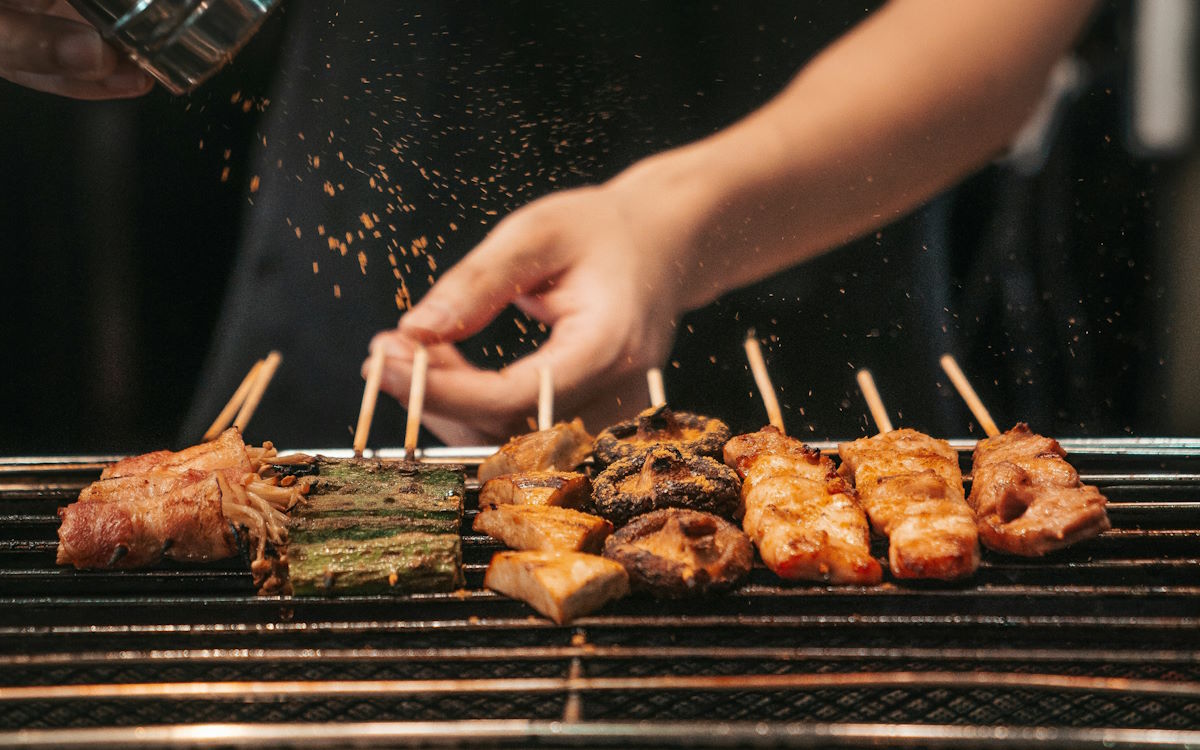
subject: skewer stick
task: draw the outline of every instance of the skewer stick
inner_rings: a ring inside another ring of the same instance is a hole
[[[940,358],[940,364],[974,416],[989,437],[999,435],[1000,431],[981,400],[952,356],[947,353]]]
[[[893,431],[893,426],[884,406],[869,369],[862,369],[856,374],[856,378],[872,416],[881,434]]]
[[[380,345],[372,352],[368,365],[368,369],[353,446],[355,457],[361,457],[366,447],[377,401],[385,360],[385,349]]]
[[[257,408],[281,361],[282,355],[277,351],[271,351],[263,363],[243,404],[234,422],[234,426],[244,433],[247,426],[254,412]]]
[[[769,424],[777,428],[782,434],[786,434],[782,415],[773,385],[770,379],[761,350],[760,345],[753,331],[749,331],[744,346],[751,370],[768,415]]]
[[[664,382],[662,372],[660,368],[655,367],[647,370],[647,379],[651,405],[653,407],[657,407],[665,404],[666,400]]]
[[[414,460],[423,407],[428,366],[428,351],[424,346],[418,345],[414,354],[412,378],[408,403],[408,411],[404,447],[406,460]]]
[[[538,430],[549,430],[553,425],[554,394],[552,372],[548,367],[541,367],[539,371],[538,422]]]
[[[264,363],[264,359],[259,359],[249,370],[230,399],[201,438],[205,442],[213,440],[228,427],[244,402]]]

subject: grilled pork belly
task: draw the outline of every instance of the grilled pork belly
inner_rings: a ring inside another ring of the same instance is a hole
[[[664,508],[687,508],[729,517],[738,516],[740,509],[740,482],[735,472],[712,458],[687,453],[674,446],[658,445],[642,453],[617,461],[598,475],[595,482],[593,500],[596,510],[615,524],[622,525],[637,515]]]
[[[605,465],[634,456],[658,445],[671,445],[687,453],[719,458],[722,447],[731,434],[727,425],[720,420],[687,412],[674,412],[665,405],[645,409],[635,418],[620,422],[604,430],[598,435],[594,444],[594,451],[597,461]]]
[[[180,473],[190,470],[206,472],[217,470],[231,470],[235,473],[250,473],[260,468],[254,464],[237,428],[228,428],[214,440],[189,447],[177,452],[162,450],[125,458],[105,468],[101,474],[101,479],[107,479],[155,472],[170,473]]]
[[[842,476],[852,479],[874,530],[889,538],[889,562],[892,574],[898,578],[924,578],[952,580],[971,576],[979,565],[979,546],[974,516],[964,497],[957,454],[948,443],[910,429],[901,429],[839,445]]]
[[[1019,423],[1007,432],[979,441],[974,451],[972,489],[968,502],[975,511],[980,539],[990,549],[1025,556],[1039,556],[1095,536],[1110,527],[1105,507],[1107,499],[1093,486],[1082,484],[1076,471],[1065,459],[1066,453],[1056,440],[1035,434],[1023,423]]]
[[[76,502],[58,511],[61,522],[58,532],[57,564],[73,564],[77,569],[137,568],[155,564],[166,558],[181,561],[209,561],[233,557],[237,552],[237,536],[222,510],[223,492],[216,474],[208,474],[198,481],[177,486],[166,494],[114,502],[95,500]]]
[[[473,522],[473,530],[490,536],[517,550],[571,551],[599,553],[607,536],[612,533],[612,524],[603,518],[567,508],[550,506],[501,504],[483,506]]]
[[[591,492],[591,482],[586,475],[574,472],[558,471],[530,471],[507,474],[487,480],[481,488],[479,502],[481,506],[492,504],[540,505],[566,507],[580,509],[588,504]]]
[[[882,568],[870,553],[870,531],[866,516],[853,489],[836,472],[832,461],[798,440],[785,436],[771,425],[757,432],[736,436],[724,446],[725,461],[743,478],[741,495],[745,510],[743,527],[757,547],[765,565],[783,579],[825,581],[836,584],[874,584],[881,580]]]
[[[713,514],[678,508],[669,508],[639,516],[607,539],[604,546],[604,556],[621,563],[629,574],[631,588],[658,596],[673,597],[691,596],[730,589],[750,572],[753,560],[753,549],[749,538],[736,526]]]
[[[564,624],[598,609],[608,602],[625,596],[629,589],[627,572],[619,563],[594,555],[572,552],[522,551],[496,553],[485,575],[484,586],[495,591],[526,602],[536,610],[559,624]]]
[[[556,471],[571,471],[584,462],[591,453],[593,438],[585,429],[581,420],[577,418],[570,422],[560,422],[548,429],[514,437],[480,465],[477,476],[481,483],[501,475],[519,472],[558,470]]]

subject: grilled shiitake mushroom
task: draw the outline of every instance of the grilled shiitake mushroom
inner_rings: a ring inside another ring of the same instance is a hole
[[[629,574],[631,588],[662,597],[685,597],[730,589],[750,572],[753,560],[753,547],[747,535],[728,521],[709,513],[677,508],[669,508],[639,516],[606,540],[603,556],[621,563]]]
[[[658,445],[644,452],[616,462],[599,474],[594,482],[593,501],[596,511],[617,525],[622,525],[635,516],[664,508],[684,508],[708,512],[727,517],[735,517],[740,511],[740,480],[732,469],[709,457],[690,454],[670,445]]]
[[[597,461],[605,465],[643,452],[657,445],[668,444],[693,454],[715,457],[719,457],[724,443],[732,436],[729,427],[720,420],[687,412],[674,412],[665,405],[643,410],[636,418],[620,422],[605,429],[597,437],[593,445],[593,452]]]

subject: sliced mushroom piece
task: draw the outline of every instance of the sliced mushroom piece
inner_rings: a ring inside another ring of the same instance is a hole
[[[575,551],[599,553],[606,537],[614,530],[612,524],[603,518],[567,508],[549,506],[504,504],[483,506],[473,523],[473,530],[490,536],[517,550]]]
[[[537,471],[507,474],[486,481],[480,491],[479,503],[481,507],[491,504],[546,505],[581,509],[588,504],[592,487],[590,479],[582,473],[555,471]]]
[[[687,412],[673,412],[665,404],[642,411],[636,418],[615,424],[601,432],[596,438],[593,449],[596,460],[603,464],[609,464],[645,451],[657,445],[668,444],[694,454],[719,457],[724,445],[732,435],[729,427],[720,420]]]
[[[603,471],[594,481],[593,504],[599,513],[619,526],[636,516],[663,508],[683,508],[708,512],[731,518],[740,514],[740,479],[732,469],[709,457],[689,454],[673,446],[660,445],[642,453],[616,462]]]
[[[632,589],[663,597],[685,597],[726,590],[734,586],[749,573],[753,562],[753,547],[748,536],[731,523],[710,513],[673,508],[656,511],[639,517],[610,537],[605,543],[604,556],[620,563],[627,570]]]

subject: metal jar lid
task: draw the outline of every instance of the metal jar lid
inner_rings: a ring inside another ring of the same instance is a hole
[[[70,0],[72,4],[87,20],[95,25],[109,42],[132,57],[140,66],[174,94],[189,92],[221,69],[253,35],[279,0]]]

